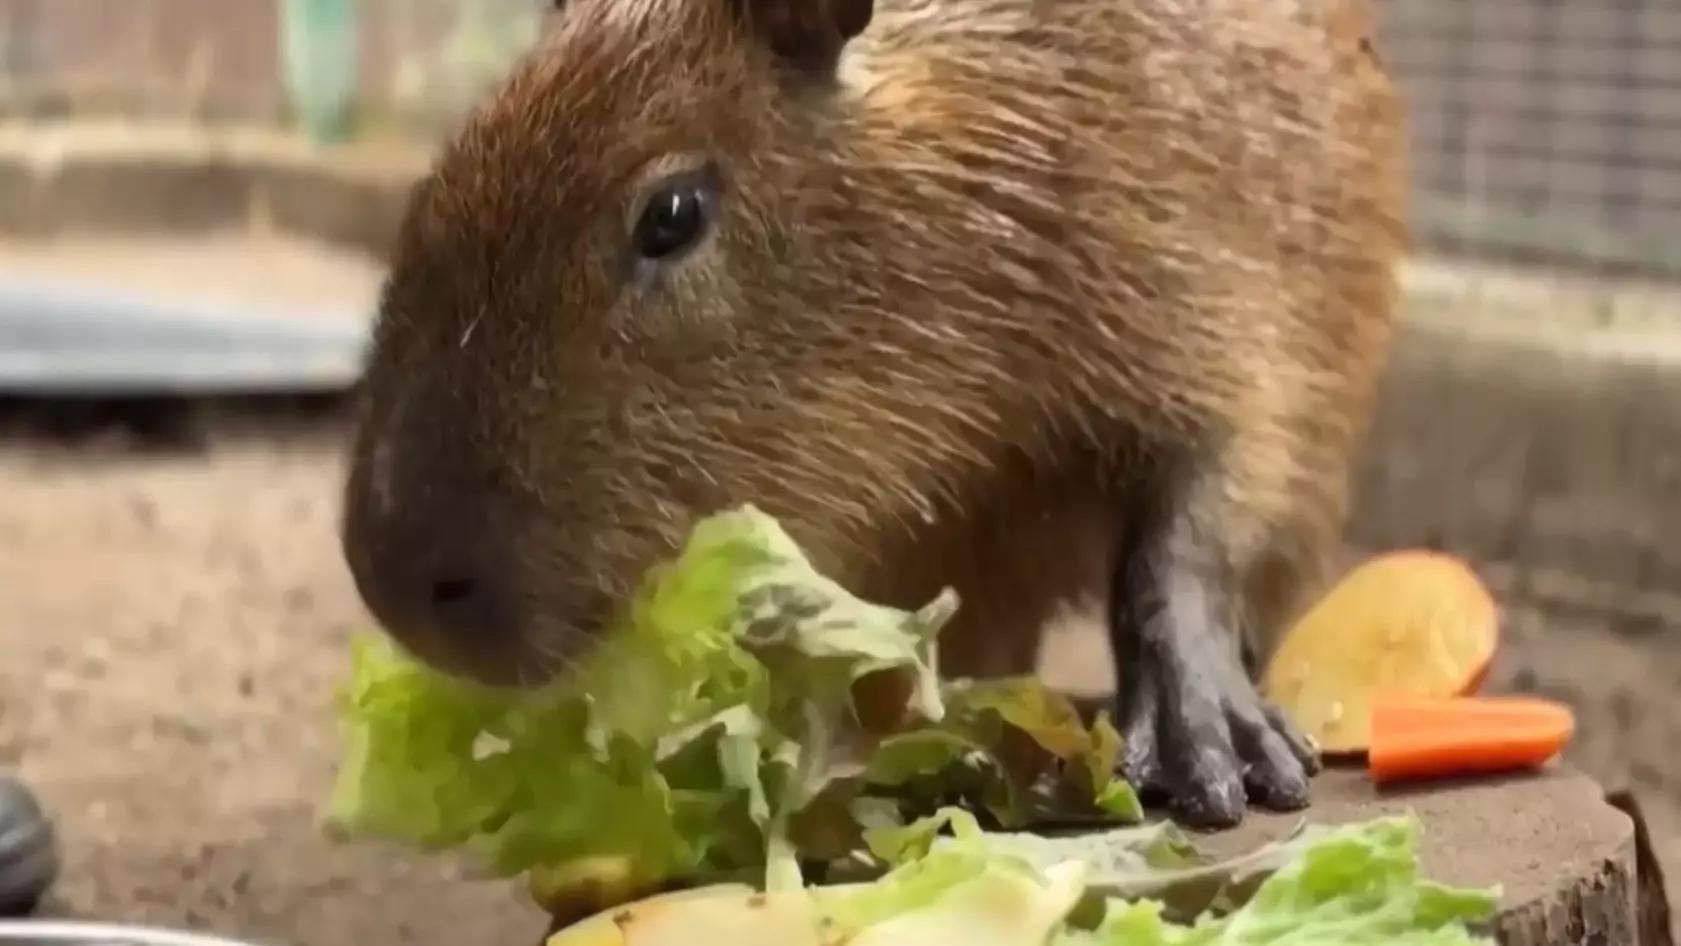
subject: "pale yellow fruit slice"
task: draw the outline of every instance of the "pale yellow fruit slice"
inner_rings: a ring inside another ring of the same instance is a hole
[[[836,946],[826,939],[819,900],[842,893],[844,886],[763,895],[740,885],[710,887],[653,897],[600,913],[550,936],[545,946],[823,946]],[[1061,927],[1083,896],[1090,868],[1083,862],[1071,861],[1046,868],[1042,883],[1009,870],[986,872],[958,884],[930,904],[881,920],[851,935],[846,946],[1044,946]]]
[[[1408,549],[1377,556],[1351,571],[1302,617],[1280,643],[1263,676],[1264,694],[1328,755],[1364,752],[1369,743],[1372,702],[1378,695],[1423,698],[1445,698],[1469,694],[1479,686],[1495,653],[1499,634],[1499,610],[1491,593],[1465,562],[1443,553]]]
[[[926,907],[881,922],[858,932],[846,946],[1041,946],[1050,942],[1079,902],[1085,890],[1089,867],[1080,861],[1051,866],[1045,873],[1045,886],[1008,873],[987,873],[968,881]]]
[[[739,884],[721,884],[655,895],[627,904],[602,911],[568,926],[552,935],[545,946],[627,946],[627,928],[654,920],[656,933],[662,919],[668,920],[674,916],[680,919],[686,915],[681,905],[700,900],[741,905],[756,893],[750,886]]]

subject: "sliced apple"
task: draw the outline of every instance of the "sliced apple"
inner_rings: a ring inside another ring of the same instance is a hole
[[[644,927],[651,921],[656,929],[665,921],[673,917],[681,918],[687,915],[682,905],[697,901],[709,901],[732,905],[745,904],[756,892],[745,884],[719,884],[655,895],[599,912],[587,918],[568,925],[548,938],[545,946],[627,946],[627,928],[637,925]],[[725,910],[736,909],[726,905]]]
[[[694,946],[699,943],[726,946],[830,946],[841,941],[851,946],[946,946],[952,942],[980,946],[1045,946],[1085,895],[1090,866],[1080,860],[1049,866],[1039,880],[1009,870],[989,871],[960,881],[930,901],[907,904],[907,909],[842,935],[822,907],[870,885],[848,885],[766,894],[738,885],[721,885],[648,898],[600,913],[550,936],[545,946]]]
[[[1372,704],[1378,696],[1444,698],[1467,695],[1478,689],[1497,650],[1500,611],[1490,591],[1466,563],[1443,552],[1404,550],[1376,556],[1352,570],[1302,617],[1280,643],[1264,674],[1263,692],[1330,756],[1362,753],[1370,746]]]
[[[1040,946],[1052,942],[1085,893],[1089,867],[1082,862],[1068,862],[1047,868],[1044,885],[1008,872],[986,873],[959,885],[931,904],[883,921],[854,934],[847,946],[946,946],[953,943],[968,946]]]
[[[695,946],[699,944],[724,944],[728,946],[821,946],[819,919],[811,896],[805,890],[771,894],[753,893],[690,898],[642,909],[644,903],[631,906],[614,918],[623,936],[623,946]],[[549,946],[557,946],[552,938]]]

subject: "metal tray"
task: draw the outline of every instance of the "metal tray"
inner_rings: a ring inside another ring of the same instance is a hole
[[[184,395],[335,392],[351,387],[358,376],[372,323],[367,314],[354,312],[297,312],[135,295],[0,272],[0,393],[61,396]]]
[[[21,920],[0,920],[0,946],[267,946],[260,943],[161,927],[99,922],[25,919]]]

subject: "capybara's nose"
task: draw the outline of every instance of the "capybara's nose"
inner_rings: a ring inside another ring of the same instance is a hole
[[[529,619],[516,568],[517,523],[510,498],[485,480],[469,476],[452,464],[427,465],[395,475],[381,468],[388,460],[363,454],[353,462],[346,491],[342,535],[343,551],[357,590],[375,619],[415,656],[439,668],[492,683],[518,683],[520,646]]]

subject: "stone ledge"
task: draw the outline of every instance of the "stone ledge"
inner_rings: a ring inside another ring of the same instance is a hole
[[[392,243],[409,188],[431,159],[423,149],[393,144],[325,148],[288,135],[263,130],[113,122],[91,123],[0,125],[0,229],[13,235],[42,237],[69,232],[130,233],[179,233],[274,228],[315,239],[383,261]]]
[[[1681,334],[1654,329],[1594,330],[1558,325],[1415,315],[1405,320],[1396,340],[1357,486],[1350,539],[1364,548],[1433,544],[1493,565],[1573,604],[1661,611],[1681,626],[1681,603],[1664,590],[1681,586],[1681,506],[1674,499],[1681,486]]]

